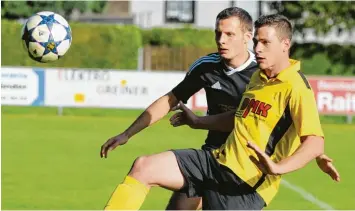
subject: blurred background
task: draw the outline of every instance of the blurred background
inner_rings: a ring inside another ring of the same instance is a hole
[[[355,4],[351,1],[177,1],[147,1],[1,1],[1,112],[2,116],[1,155],[1,209],[6,210],[32,209],[89,210],[102,209],[117,184],[121,182],[137,156],[159,152],[174,148],[201,148],[207,131],[192,130],[188,127],[172,128],[166,118],[132,138],[128,144],[110,153],[108,159],[100,159],[99,154],[100,147],[108,138],[125,130],[146,107],[156,99],[169,91],[183,79],[190,65],[200,57],[216,51],[214,40],[215,18],[220,11],[228,7],[237,6],[247,10],[255,21],[262,14],[281,13],[290,19],[294,26],[294,36],[291,57],[302,61],[302,70],[309,80],[314,91],[326,139],[326,153],[332,158],[341,175],[341,183],[336,183],[318,169],[314,161],[304,169],[285,176],[279,194],[267,209],[312,210],[355,209],[354,175],[355,171],[355,125],[352,117],[355,113]],[[62,15],[69,23],[72,30],[73,41],[69,50],[64,57],[53,63],[39,63],[30,59],[21,42],[21,28],[30,16],[41,11],[51,11]],[[160,188],[153,188],[142,209],[164,209],[172,192]],[[201,115],[205,115],[206,105],[204,89],[199,91],[188,101],[188,106]]]

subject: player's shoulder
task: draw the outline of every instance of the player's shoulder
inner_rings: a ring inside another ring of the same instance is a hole
[[[194,71],[195,71],[201,67],[205,67],[207,65],[208,67],[211,63],[214,64],[219,63],[221,61],[221,57],[220,57],[219,53],[211,53],[209,54],[208,54],[199,58],[192,63],[189,68],[189,72]]]
[[[280,80],[285,82],[289,84],[294,91],[308,91],[312,90],[312,89],[308,80],[306,76],[303,72],[301,66],[301,62],[297,60],[291,59],[289,59],[291,65],[285,70],[281,73],[280,73],[278,77]]]
[[[301,91],[308,91],[312,90],[311,86],[305,74],[300,70],[296,71],[293,74],[292,80],[289,80],[289,82],[294,90]]]

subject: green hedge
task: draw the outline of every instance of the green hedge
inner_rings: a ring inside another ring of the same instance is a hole
[[[191,51],[191,47],[200,52],[205,52],[206,49],[215,49],[214,34],[214,30],[189,28],[190,27],[171,29],[173,28],[166,28],[140,29],[134,26],[123,26],[99,24],[70,23],[73,33],[73,42],[71,47],[65,56],[58,61],[47,64],[42,64],[31,60],[23,49],[20,39],[20,35],[21,25],[15,22],[2,20],[2,50],[2,65],[52,67],[95,68],[124,69],[137,69],[138,48],[144,45],[171,47],[177,61],[165,60],[168,64],[163,67],[166,69],[187,69],[175,67],[178,64],[186,64],[184,57],[178,57],[182,52],[186,53]],[[355,50],[354,46],[331,45],[326,46],[320,44],[311,43],[307,44],[294,44],[291,50],[292,58],[302,60],[302,71],[309,75],[355,75],[355,67],[352,65],[355,60]],[[150,61],[153,64],[163,57],[158,54]],[[189,57],[199,57],[191,54]]]
[[[344,45],[334,44],[324,45],[317,43],[311,43],[299,44],[295,43],[292,47],[291,52],[291,57],[297,59],[301,60],[302,69],[305,74],[320,75],[342,75],[355,76],[355,67],[353,64],[355,60],[355,46],[351,45]]]
[[[302,71],[309,75],[355,75],[355,67],[352,65],[355,60],[355,46],[346,45],[336,45],[338,44],[325,45],[314,43],[299,44],[295,43],[292,48],[291,57],[295,59],[301,60],[302,66]],[[142,30],[143,41],[143,45],[164,46],[174,48],[178,51],[189,52],[193,46],[196,50],[200,47],[199,52],[204,52],[203,49],[215,49],[216,47],[214,39],[214,31],[206,29],[205,30],[190,28],[180,28],[176,29],[168,28],[156,28],[149,30]],[[173,64],[168,69],[176,69]],[[173,63],[185,63],[182,60]],[[157,63],[161,64],[163,62],[158,60]],[[175,59],[180,58],[175,56]],[[156,62],[153,59],[152,63]]]
[[[125,69],[137,69],[138,48],[142,46],[142,39],[140,31],[136,26],[124,26],[96,24],[70,23],[72,30],[73,41],[71,47],[64,57],[57,61],[52,63],[43,64],[31,60],[23,48],[20,37],[22,25],[12,21],[2,20],[1,43],[2,58],[2,66],[25,66],[48,67],[63,67],[86,68],[102,68]]]
[[[143,42],[144,46],[145,45],[161,46],[162,45],[170,47],[188,47],[209,48],[215,48],[214,34],[213,30],[204,29],[186,28],[178,28],[174,29],[168,28],[154,28],[150,30],[142,30]]]

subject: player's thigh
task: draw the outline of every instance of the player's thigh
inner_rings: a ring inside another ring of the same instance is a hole
[[[134,163],[129,175],[146,184],[150,186],[160,186],[172,190],[178,190],[182,188],[184,184],[184,178],[181,172],[179,167],[175,156],[172,151],[162,152],[162,153],[139,157]]]
[[[188,198],[186,194],[187,193],[173,192],[168,204],[166,210],[197,210],[202,208],[202,198],[200,197],[196,197]]]

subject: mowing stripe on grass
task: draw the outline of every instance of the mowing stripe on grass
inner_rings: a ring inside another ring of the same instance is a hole
[[[303,198],[312,203],[315,204],[321,208],[327,210],[334,210],[334,208],[328,204],[318,199],[310,193],[306,191],[300,187],[293,184],[283,179],[281,182],[281,184],[290,189],[300,194]]]

